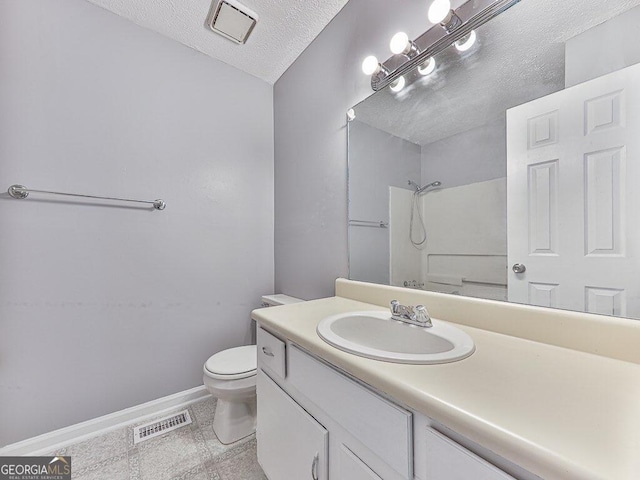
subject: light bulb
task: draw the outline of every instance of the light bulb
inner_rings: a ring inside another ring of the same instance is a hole
[[[461,39],[455,42],[455,47],[459,52],[464,52],[468,50],[475,44],[477,36],[473,29],[470,33]]]
[[[351,109],[347,110],[346,116],[347,114],[347,119],[349,122],[353,121],[356,117],[355,111],[352,107]]]
[[[379,67],[379,62],[375,56],[371,55],[371,56],[366,57],[362,63],[362,71],[367,75],[372,75],[378,71]]]
[[[449,15],[451,9],[451,5],[450,0],[434,0],[430,6],[428,10],[428,18],[431,23],[436,24],[442,23]]]
[[[424,76],[431,74],[435,69],[436,65],[435,59],[431,56],[430,58],[421,64],[419,65],[417,69],[420,74]]]
[[[404,52],[409,44],[409,39],[407,34],[403,32],[397,32],[392,38],[389,45],[391,52],[395,54],[400,54]]]
[[[404,88],[405,84],[405,78],[402,76],[390,83],[390,89],[391,91],[396,93],[400,91]]]

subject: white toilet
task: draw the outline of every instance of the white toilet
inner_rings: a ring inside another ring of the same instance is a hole
[[[213,355],[205,363],[203,369],[203,382],[210,393],[218,399],[214,419],[213,428],[220,442],[224,444],[232,443],[251,434],[255,431],[256,419],[256,389],[257,353],[255,344],[227,349]],[[302,300],[282,294],[262,296],[262,306],[267,307],[301,302]]]

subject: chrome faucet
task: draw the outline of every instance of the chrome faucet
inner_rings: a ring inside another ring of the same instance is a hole
[[[429,328],[433,326],[431,319],[425,306],[423,305],[418,305],[414,307],[401,305],[397,300],[392,300],[390,303],[390,308],[392,316],[392,319],[415,325]]]

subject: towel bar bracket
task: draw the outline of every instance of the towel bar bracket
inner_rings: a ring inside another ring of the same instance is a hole
[[[9,187],[8,192],[11,197],[18,199],[23,199],[28,197],[29,193],[25,187],[21,185],[13,185]]]

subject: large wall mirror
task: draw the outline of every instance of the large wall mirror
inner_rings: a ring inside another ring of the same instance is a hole
[[[450,47],[436,57],[437,68],[431,75],[409,74],[406,86],[397,93],[385,88],[354,107],[355,118],[349,122],[349,255],[351,279],[535,305],[640,319],[640,43],[637,38],[640,21],[640,1],[550,0],[523,0],[477,30],[477,44],[464,53]]]

